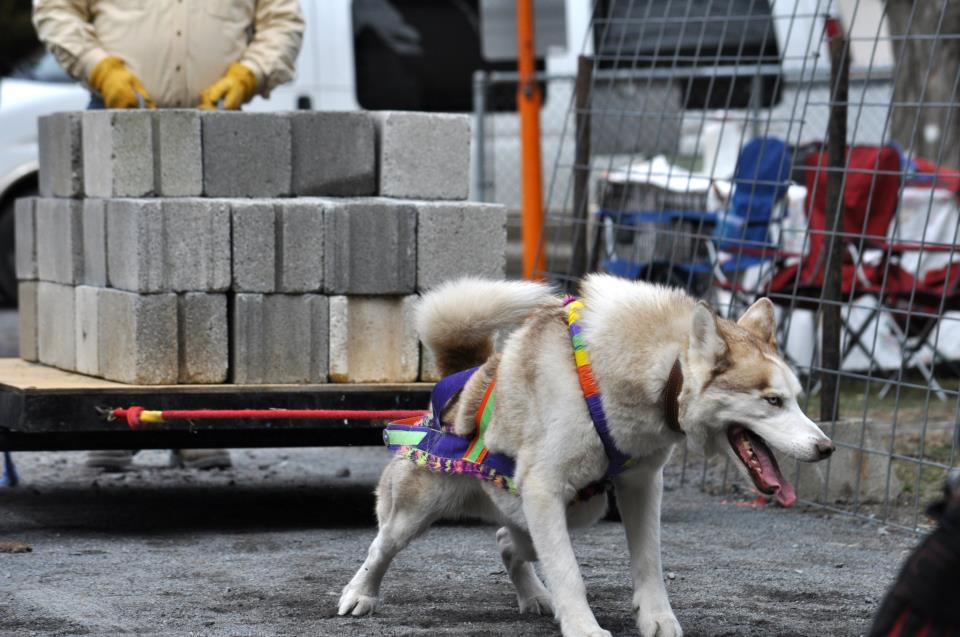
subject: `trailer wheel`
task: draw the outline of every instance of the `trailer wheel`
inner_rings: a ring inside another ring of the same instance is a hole
[[[0,306],[9,307],[17,307],[17,283],[15,257],[15,215],[14,210],[16,198],[37,195],[35,184],[19,189],[12,196],[4,198],[0,206]]]

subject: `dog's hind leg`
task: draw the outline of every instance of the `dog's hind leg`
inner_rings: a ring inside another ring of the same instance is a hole
[[[502,559],[509,576],[516,589],[520,613],[526,613],[546,615],[554,613],[550,594],[539,579],[532,564],[537,558],[531,539],[527,533],[504,525],[498,530],[496,536]]]
[[[377,512],[379,523],[379,532],[369,547],[366,559],[349,583],[343,588],[338,607],[338,614],[360,616],[373,613],[377,605],[380,586],[385,573],[395,555],[423,532],[444,513],[444,504],[451,500],[448,486],[444,484],[444,478],[415,467],[410,461],[396,458],[385,469],[378,488]]]

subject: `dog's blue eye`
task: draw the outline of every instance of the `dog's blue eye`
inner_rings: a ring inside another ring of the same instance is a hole
[[[778,407],[782,407],[783,402],[781,397],[777,396],[768,396],[764,397],[767,402],[773,406]]]

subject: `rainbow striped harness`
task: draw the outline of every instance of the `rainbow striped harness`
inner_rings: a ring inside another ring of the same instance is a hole
[[[431,411],[424,416],[391,422],[384,430],[384,441],[390,450],[424,468],[437,473],[470,475],[488,481],[512,493],[517,493],[513,478],[515,466],[512,458],[504,454],[492,452],[484,445],[485,435],[494,410],[496,378],[488,385],[475,416],[476,428],[473,436],[462,436],[454,433],[452,427],[442,421],[441,415],[446,404],[460,392],[479,367],[475,367],[446,377],[437,383],[431,395]],[[594,377],[588,353],[582,338],[580,321],[584,303],[568,295],[564,300],[580,385],[595,429],[604,447],[609,463],[605,478],[619,474],[636,462],[617,447],[609,431],[598,386]],[[607,480],[589,485],[578,494],[577,499],[584,500],[605,490]]]

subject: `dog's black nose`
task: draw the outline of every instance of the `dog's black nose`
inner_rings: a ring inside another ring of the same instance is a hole
[[[827,439],[824,439],[817,442],[816,447],[819,454],[820,460],[825,459],[831,456],[834,451],[835,447],[831,440]]]

